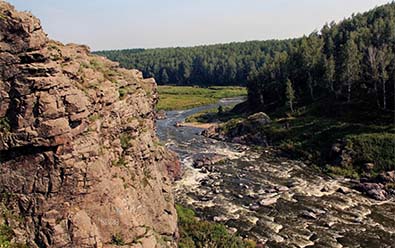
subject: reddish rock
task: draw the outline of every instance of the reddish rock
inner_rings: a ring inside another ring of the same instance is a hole
[[[0,0],[0,117],[10,128],[0,127],[0,190],[1,212],[6,208],[12,215],[0,216],[0,223],[6,222],[15,234],[14,241],[33,247],[108,247],[116,234],[132,247],[140,247],[140,243],[148,247],[164,247],[162,240],[168,240],[166,246],[174,247],[177,234],[177,217],[171,187],[171,178],[180,176],[180,165],[176,156],[158,144],[154,129],[155,117],[154,106],[158,102],[155,80],[142,78],[142,72],[118,68],[117,64],[101,57],[90,54],[88,47],[73,44],[65,45],[47,38],[38,20],[28,13],[18,12],[6,2]],[[128,88],[128,94],[119,99],[119,88]]]

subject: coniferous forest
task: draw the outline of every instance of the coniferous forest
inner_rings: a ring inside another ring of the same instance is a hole
[[[104,51],[96,52],[118,62],[124,67],[141,69],[146,77],[154,77],[159,84],[192,85],[247,85],[249,90],[249,101],[253,107],[275,107],[289,102],[287,94],[291,88],[293,101],[300,104],[308,103],[324,97],[331,96],[337,99],[349,102],[356,101],[367,101],[381,109],[394,109],[395,55],[395,3],[393,2],[362,14],[357,14],[339,23],[334,22],[327,24],[320,30],[298,39],[284,40],[256,41],[184,48],[139,49]]]
[[[96,52],[97,54],[105,56],[112,60],[120,62],[121,66],[128,68],[137,68],[143,72],[145,77],[154,77],[159,84],[188,85],[246,85],[247,80],[249,73],[254,73],[277,51],[288,51],[290,45],[296,43],[292,40],[284,41],[270,40],[272,41],[253,41],[238,43],[223,44],[181,48],[135,49],[104,51]]]
[[[253,106],[274,106],[284,105],[290,98],[286,88],[292,87],[297,102],[304,104],[329,96],[345,102],[368,102],[380,109],[394,109],[395,61],[395,2],[377,8],[367,13],[355,15],[339,24],[332,23],[324,26],[320,32],[315,32],[308,36],[300,39],[286,51],[275,52],[259,70],[257,74],[251,74],[248,84],[249,92],[249,99]]]

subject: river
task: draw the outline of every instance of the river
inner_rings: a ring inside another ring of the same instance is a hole
[[[183,111],[167,111],[167,119],[157,121],[157,133],[161,140],[170,149],[179,154],[183,169],[182,179],[176,182],[174,188],[177,202],[192,207],[203,218],[223,223],[233,232],[238,232],[241,236],[253,239],[268,247],[395,247],[395,201],[380,202],[367,198],[351,188],[348,180],[330,177],[299,161],[276,156],[270,149],[256,149],[235,144],[213,140],[199,135],[203,129],[191,127],[175,127],[176,122],[181,122],[190,115],[213,107],[230,105],[240,102],[240,98],[222,100],[217,104],[195,108]],[[226,161],[215,165],[208,171],[192,167],[196,154],[214,153],[226,156]]]

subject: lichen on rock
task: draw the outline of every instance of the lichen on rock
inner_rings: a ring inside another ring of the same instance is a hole
[[[0,128],[0,197],[2,208],[13,214],[1,216],[13,234],[12,242],[35,247],[110,247],[119,242],[128,247],[174,247],[177,234],[177,219],[171,187],[172,177],[179,173],[179,164],[175,155],[160,145],[155,134],[155,115],[154,108],[157,102],[156,82],[152,79],[144,79],[141,72],[119,68],[118,64],[101,57],[90,54],[88,47],[74,44],[65,45],[49,39],[42,29],[39,20],[28,13],[19,12],[6,2],[0,0],[0,120],[4,128]]]

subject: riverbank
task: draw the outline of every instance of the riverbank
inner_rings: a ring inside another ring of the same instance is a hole
[[[196,87],[188,86],[158,86],[158,91],[160,98],[157,108],[159,110],[163,110],[167,111],[174,110],[184,110],[216,103],[221,99],[226,98],[230,98],[242,96],[247,96],[247,91],[245,87],[225,86],[213,86],[205,88]]]
[[[181,180],[176,182],[174,188],[177,203],[192,208],[200,219],[222,224],[231,232],[248,240],[253,240],[263,247],[304,247],[308,246],[331,247],[354,247],[364,245],[375,247],[390,247],[395,236],[395,222],[391,213],[395,212],[395,204],[392,200],[378,201],[368,198],[353,188],[357,182],[343,177],[332,177],[304,161],[283,156],[271,148],[245,146],[221,140],[215,140],[199,135],[204,130],[194,126],[176,127],[175,123],[180,123],[190,116],[209,109],[218,108],[218,104],[184,111],[167,111],[167,119],[158,121],[158,135],[166,146],[179,154],[183,172]]]
[[[361,184],[359,188],[368,195],[378,200],[384,200],[392,198],[395,194],[395,130],[389,115],[374,116],[365,109],[346,109],[350,106],[338,106],[343,109],[332,109],[336,114],[325,114],[325,108],[319,105],[299,109],[293,113],[271,112],[272,118],[262,112],[251,116],[245,111],[243,115],[231,110],[220,113],[210,110],[194,114],[191,119],[198,122],[207,124],[212,122],[216,125],[211,125],[204,133],[209,137],[247,145],[269,146],[278,150],[282,155],[292,159],[300,159],[307,163],[320,168],[324,173],[334,176],[340,176],[360,180]]]

